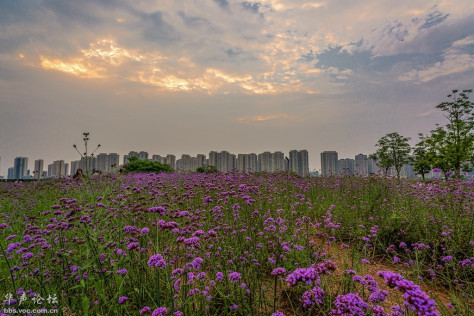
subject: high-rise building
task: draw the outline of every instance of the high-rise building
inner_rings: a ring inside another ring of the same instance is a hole
[[[309,176],[309,158],[308,151],[306,150],[300,150],[298,153],[299,166],[298,173],[299,175],[304,177]]]
[[[214,166],[217,168],[218,153],[215,151],[211,151],[209,154],[209,165]]]
[[[159,155],[153,155],[151,160],[156,162],[160,162],[160,163],[169,165],[172,169],[176,169],[176,157],[173,155],[169,154],[165,157],[163,157]]]
[[[359,154],[355,156],[355,174],[361,176],[368,176],[369,174],[368,163],[368,159],[367,155]]]
[[[301,150],[299,151],[295,150],[291,150],[289,153],[289,164],[290,170],[291,170],[297,173],[298,175],[303,176],[308,176],[309,174],[309,162],[308,151],[306,150]]]
[[[206,158],[205,154],[197,154],[196,159],[197,157],[197,168],[202,167],[206,165]]]
[[[7,179],[10,180],[14,179],[14,167],[10,167],[9,169],[8,167]]]
[[[176,169],[176,156],[172,154],[168,154],[166,157],[166,164],[171,165],[169,166],[173,169]]]
[[[338,153],[335,151],[324,151],[321,155],[321,168],[322,176],[332,176],[337,175],[338,168],[337,167],[338,157]]]
[[[400,173],[400,177],[403,178],[412,179],[416,177],[416,175],[413,166],[409,164],[406,164],[402,166]]]
[[[178,159],[176,162],[176,170],[179,171],[195,171],[197,167],[196,168],[197,162],[197,158],[191,156],[187,154],[182,154],[181,159]]]
[[[22,179],[27,176],[28,162],[28,158],[26,157],[16,157],[14,160],[14,167],[13,175],[14,179]]]
[[[43,172],[44,166],[44,160],[40,159],[36,160],[35,159],[34,166],[34,178],[38,180],[42,179]]]
[[[76,161],[71,161],[70,166],[70,176],[74,176],[76,172],[78,169],[82,169],[81,162],[80,160],[74,160]]]
[[[96,168],[97,170],[97,157],[83,157],[81,160],[80,166],[84,174],[85,173],[92,173]]]
[[[272,164],[273,168],[272,172],[279,171],[285,171],[286,167],[285,166],[285,157],[283,152],[278,151],[273,153],[272,154]]]
[[[250,153],[252,154],[238,154],[236,160],[236,169],[245,172],[256,172],[258,167],[257,168],[258,156],[254,153]]]
[[[350,158],[346,158],[344,159],[339,159],[338,162],[338,169],[337,173],[340,175],[347,176],[351,176],[355,174],[355,160]]]
[[[368,173],[370,175],[376,175],[380,173],[380,169],[379,168],[376,164],[376,161],[370,158],[367,159]]]
[[[164,164],[166,160],[166,158],[159,155],[155,155],[157,154],[153,155],[152,154],[152,158],[151,160],[155,162],[158,162]]]
[[[148,160],[148,152],[142,151],[141,150],[138,154],[138,159],[143,160]]]
[[[106,172],[111,172],[118,169],[119,165],[119,155],[116,153],[109,153],[108,158],[108,171]]]
[[[128,163],[128,158],[132,157],[136,157],[140,159],[139,157],[139,153],[135,151],[130,151],[128,155],[124,155],[123,161],[123,165],[124,164]],[[146,153],[146,154],[148,158],[148,153]],[[143,153],[145,153],[144,151]]]
[[[235,167],[235,155],[230,153],[227,151],[221,151],[217,156],[217,170],[223,172],[227,172],[233,170]]]
[[[291,150],[289,153],[289,166],[290,170],[295,172],[298,173],[299,167],[298,151],[296,150]]]
[[[53,161],[51,172],[51,176],[55,178],[67,177],[66,176],[67,174],[66,165],[64,161],[65,160],[56,160],[58,161]]]
[[[257,172],[258,168],[258,157],[255,153],[251,153],[247,155],[247,159],[246,172]]]
[[[258,155],[258,171],[265,172],[274,172],[273,161],[272,153],[270,152],[263,152]]]
[[[48,164],[48,168],[47,175],[49,178],[52,177],[53,171],[53,164]]]
[[[109,163],[109,155],[105,153],[101,153],[96,156],[97,160],[97,166],[96,168],[100,171],[106,173],[110,172],[109,171],[110,164]]]

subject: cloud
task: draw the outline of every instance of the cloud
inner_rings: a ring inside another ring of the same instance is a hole
[[[399,79],[403,81],[415,81],[417,84],[430,81],[440,77],[465,72],[470,70],[474,70],[474,36],[469,36],[460,40],[454,41],[451,47],[442,54],[442,60],[422,69],[414,69],[400,76]]]
[[[225,9],[229,8],[229,2],[226,0],[214,0],[214,2],[218,4],[221,8]]]
[[[439,24],[445,21],[449,16],[449,14],[445,14],[441,12],[437,9],[436,11],[429,13],[427,17],[424,19],[424,23],[420,26],[419,27],[420,30],[430,28]]]
[[[281,122],[298,121],[302,121],[303,119],[297,116],[284,113],[279,113],[281,114],[263,115],[259,115],[247,117],[247,116],[237,118],[236,121],[239,123],[249,123],[256,122],[277,121]]]
[[[423,71],[438,62],[446,73],[456,68],[452,55],[461,56],[464,61],[469,60],[470,52],[448,52],[454,41],[461,41],[472,31],[474,23],[469,22],[468,13],[473,11],[471,2],[462,0],[456,6],[446,2],[435,4],[431,1],[400,3],[395,6],[389,1],[362,1],[355,3],[336,1],[303,1],[263,0],[256,2],[232,2],[225,0],[205,0],[193,2],[179,2],[167,0],[152,3],[144,0],[129,2],[104,0],[82,4],[72,2],[57,3],[38,1],[31,8],[20,0],[17,5],[10,3],[2,6],[4,21],[0,23],[0,54],[24,55],[24,64],[35,64],[49,70],[61,71],[84,79],[92,78],[122,82],[133,82],[155,87],[160,91],[193,91],[208,94],[278,94],[300,92],[309,94],[322,91],[329,94],[344,93],[346,86],[366,78],[390,73],[390,81],[399,78],[415,78],[412,69]],[[422,78],[440,77],[432,71],[431,75],[423,73]]]

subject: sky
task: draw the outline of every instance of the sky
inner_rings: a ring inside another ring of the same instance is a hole
[[[226,150],[236,154],[308,149],[310,170],[320,170],[320,152],[327,150],[337,150],[340,158],[352,158],[359,153],[372,154],[378,139],[388,133],[397,132],[416,143],[418,133],[426,133],[447,121],[436,107],[454,89],[474,89],[474,0],[443,1],[343,0],[313,1],[291,0],[266,0],[251,2],[224,0],[142,0],[126,1],[104,0],[2,0],[0,6],[0,174],[5,176],[15,157],[28,156],[31,170],[35,159],[45,159],[45,165],[61,159],[67,162],[80,159],[72,144],[82,148],[82,132],[90,132],[90,147],[102,144],[99,152],[125,154],[132,150],[164,155],[198,154]]]

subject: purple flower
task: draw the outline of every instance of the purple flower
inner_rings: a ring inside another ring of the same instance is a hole
[[[200,269],[202,264],[204,260],[200,257],[196,257],[189,265],[191,267],[195,270],[199,270]]]
[[[303,304],[303,308],[311,309],[312,307],[315,303],[319,304],[323,304],[323,298],[325,293],[322,289],[318,287],[315,287],[309,291],[306,291],[303,295],[300,300]]]
[[[290,286],[294,286],[300,281],[310,285],[314,280],[318,286],[320,283],[318,273],[315,268],[311,267],[309,268],[298,268],[293,272],[286,277],[286,281],[289,287]]]
[[[116,274],[126,275],[128,273],[127,269],[120,269],[122,270],[118,270],[117,269]]]
[[[162,268],[166,266],[167,265],[163,257],[159,254],[154,254],[156,255],[151,256],[148,261],[148,265],[151,267],[155,267]]]
[[[176,292],[179,292],[180,290],[179,283],[180,285],[181,279],[179,278],[174,282],[173,287]]]
[[[385,283],[389,286],[398,290],[402,292],[405,299],[405,305],[413,311],[417,311],[419,315],[425,315],[434,316],[439,315],[436,309],[436,302],[423,292],[419,286],[410,281],[406,280],[399,274],[394,273],[389,271],[379,271],[377,274],[385,279]]]
[[[125,303],[128,299],[128,297],[124,296],[120,296],[118,300],[119,304],[121,304]]]
[[[338,295],[334,302],[335,309],[331,311],[330,315],[353,315],[364,316],[369,308],[369,305],[357,294],[350,293],[345,295]]]
[[[237,283],[241,278],[241,277],[240,273],[236,272],[231,272],[233,273],[229,273],[228,277],[230,282]]]
[[[221,272],[217,272],[216,275],[216,279],[217,281],[221,281],[224,277],[224,274]]]
[[[372,293],[369,297],[369,301],[370,301],[375,304],[375,303],[379,303],[385,301],[389,294],[386,290],[377,290],[373,292]]]
[[[139,243],[137,242],[133,242],[129,244],[128,243],[127,248],[129,250],[131,250],[139,248]]]
[[[161,215],[163,215],[164,211],[165,213],[165,208],[164,208],[160,206],[156,207],[152,207],[148,208],[148,211],[151,212],[157,212]]]
[[[24,253],[22,256],[22,259],[26,261],[27,261],[34,256],[34,254],[30,252],[26,252],[28,253]]]
[[[141,314],[147,314],[151,313],[151,308],[147,306],[143,307],[139,312]]]
[[[152,316],[162,316],[169,313],[169,310],[165,307],[160,307],[156,309],[155,309],[152,314]]]
[[[146,235],[149,231],[149,228],[145,227],[141,229],[141,233],[142,235]]]
[[[374,306],[372,310],[373,316],[388,316],[388,314],[386,314],[382,306],[378,305],[377,305],[375,306]]]
[[[138,230],[139,231],[137,227],[133,226],[125,226],[121,229],[126,233],[128,233],[133,235],[138,234]]]
[[[279,268],[275,268],[271,273],[271,275],[275,275],[273,276],[280,275],[286,275],[286,270],[284,268],[280,267]]]
[[[285,316],[285,314],[284,313],[277,310],[276,312],[271,315],[273,316]]]
[[[17,235],[11,235],[6,238],[7,241],[13,239],[17,237]]]
[[[180,275],[184,273],[184,270],[182,268],[178,268],[172,271],[172,275]]]

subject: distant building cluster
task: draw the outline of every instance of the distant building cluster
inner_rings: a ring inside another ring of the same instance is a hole
[[[284,153],[279,151],[275,152],[265,152],[258,154],[253,153],[247,154],[233,154],[227,151],[211,151],[207,157],[203,154],[199,154],[195,157],[183,154],[176,162],[175,170],[180,171],[193,171],[200,167],[211,166],[215,166],[218,171],[226,172],[233,170],[237,170],[245,172],[269,172],[284,171],[288,170],[287,164]],[[288,159],[289,169],[301,176],[309,176],[309,170],[308,154],[307,150],[291,150]]]
[[[128,158],[133,157],[143,160],[150,160],[170,165],[175,171],[195,171],[198,167],[214,166],[220,171],[225,172],[235,170],[239,170],[245,172],[255,172],[262,171],[266,172],[285,171],[288,169],[284,153],[279,151],[275,152],[265,152],[258,154],[253,153],[247,154],[233,154],[226,151],[211,151],[207,158],[205,154],[199,154],[195,157],[185,154],[182,155],[180,159],[176,159],[176,155],[168,154],[166,156],[152,155],[150,159],[148,152],[142,151],[139,152],[131,151],[123,157],[123,164],[128,163]],[[96,171],[105,173],[109,173],[120,169],[120,156],[116,153],[101,153],[95,156],[84,158],[67,163],[63,160],[57,160],[45,167],[44,160],[40,159],[34,161],[34,168],[32,172],[28,169],[28,157],[16,157],[14,160],[14,166],[8,169],[7,180],[30,179],[60,178],[74,175],[79,168],[85,171]],[[309,176],[308,150],[292,150],[289,154],[288,162],[290,170],[295,172],[301,176]]]
[[[363,176],[378,175],[383,172],[376,164],[374,160],[363,154],[358,154],[352,159],[350,158],[338,159],[338,153],[335,151],[325,151],[321,153],[321,176],[327,176],[352,175]],[[407,164],[402,167],[400,175],[403,178],[416,178],[415,172],[412,166]],[[390,168],[388,174],[389,175],[396,175],[395,168]]]

